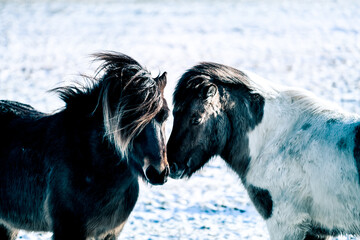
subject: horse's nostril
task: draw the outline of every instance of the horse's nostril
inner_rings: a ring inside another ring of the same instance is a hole
[[[150,165],[151,166],[147,167],[146,171],[146,175],[148,178],[152,176],[158,176],[159,174],[159,173],[154,167]]]
[[[172,173],[176,173],[178,169],[178,167],[176,163],[172,163],[170,167],[170,172]]]
[[[165,166],[167,167],[164,169],[164,175],[165,177],[169,176],[170,172],[169,166]]]
[[[169,174],[169,168],[167,167],[160,173],[156,168],[150,165],[149,168],[148,166],[145,173],[146,177],[151,184],[156,184],[154,185],[163,184],[166,182],[166,179]]]

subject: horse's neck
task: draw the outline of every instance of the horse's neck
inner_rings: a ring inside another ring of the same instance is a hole
[[[250,154],[251,158],[257,158],[263,156],[264,152],[269,153],[281,152],[281,149],[289,145],[291,141],[296,141],[294,144],[305,146],[310,139],[323,143],[318,146],[326,148],[329,147],[332,141],[338,141],[343,135],[350,134],[353,130],[354,126],[359,124],[360,119],[358,115],[343,112],[310,95],[301,91],[295,91],[291,90],[282,92],[277,98],[266,100],[265,103],[264,114],[261,123],[248,133],[249,145]]]
[[[261,122],[256,125],[253,129],[244,134],[236,131],[241,128],[241,121],[237,129],[236,122],[234,122],[234,129],[231,140],[223,154],[221,155],[230,166],[240,177],[245,184],[246,182],[246,176],[252,161],[260,161],[278,158],[280,153],[286,151],[290,153],[301,149],[306,149],[310,140],[317,143],[318,147],[325,151],[329,148],[334,148],[341,138],[345,138],[354,133],[354,129],[360,122],[360,116],[342,112],[330,106],[330,107],[315,98],[301,92],[285,91],[279,92],[278,96],[265,99],[263,115]]]

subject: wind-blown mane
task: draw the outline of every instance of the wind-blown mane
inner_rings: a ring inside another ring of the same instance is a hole
[[[123,54],[111,52],[94,54],[95,60],[103,62],[97,71],[94,78],[89,78],[94,87],[90,88],[74,86],[55,89],[68,106],[76,103],[75,98],[81,99],[81,96],[97,96],[97,99],[91,99],[96,103],[92,112],[102,108],[104,123],[105,135],[121,154],[122,156],[126,156],[132,141],[160,110],[163,104],[161,93],[156,81],[158,78],[153,79],[150,72],[145,69],[136,61],[130,57]]]
[[[203,62],[193,67],[183,74],[179,80],[173,95],[175,106],[175,108],[180,107],[179,103],[183,104],[185,100],[181,98],[185,96],[189,98],[190,94],[188,93],[193,90],[193,94],[198,94],[197,90],[202,88],[200,87],[208,83],[213,83],[217,85],[226,85],[232,88],[242,88],[244,87],[254,93],[258,93],[264,96],[272,97],[277,94],[277,90],[271,86],[268,82],[255,74],[246,72],[240,71],[234,68],[224,65],[216,63],[208,62]],[[188,98],[187,102],[192,101],[192,100]]]

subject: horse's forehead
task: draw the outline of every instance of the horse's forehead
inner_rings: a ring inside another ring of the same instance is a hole
[[[174,115],[176,113],[177,113],[181,114],[197,112],[204,112],[205,107],[203,103],[200,99],[192,99],[191,101],[187,101],[183,102],[180,104],[176,104],[173,110]]]

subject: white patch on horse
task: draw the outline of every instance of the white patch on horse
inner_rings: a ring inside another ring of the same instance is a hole
[[[265,94],[265,103],[263,119],[248,135],[251,160],[246,178],[246,182],[269,191],[274,203],[272,216],[267,221],[270,233],[271,239],[303,239],[313,223],[318,224],[325,229],[332,230],[338,229],[347,233],[360,234],[360,194],[359,175],[353,155],[355,129],[360,123],[360,116],[343,112],[335,107],[322,101],[305,91],[294,89],[286,89],[281,87],[277,90],[271,90],[271,94]]]
[[[248,77],[248,83],[244,82],[245,85],[250,89],[266,98],[272,98],[276,97],[281,86],[276,84],[277,83],[271,83],[267,80],[260,76],[250,71],[245,70],[241,71]]]

